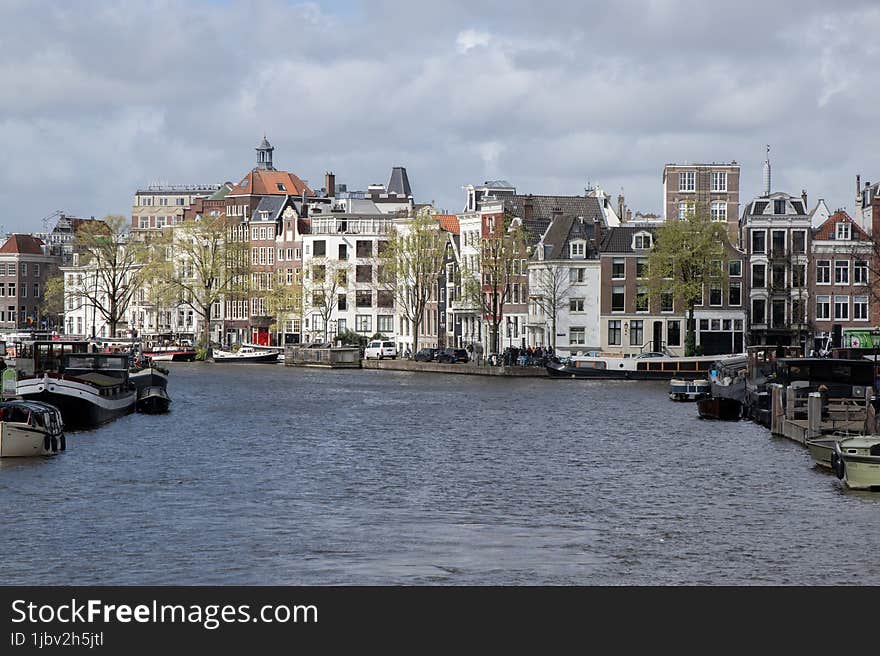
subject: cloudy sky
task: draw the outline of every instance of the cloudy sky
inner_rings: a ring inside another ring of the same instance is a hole
[[[880,178],[880,75],[877,39],[880,10],[875,2],[709,2],[662,0],[595,2],[353,0],[324,2],[169,0],[65,1],[0,0],[0,117],[2,230],[35,232],[55,209],[78,215],[130,214],[132,192],[152,182],[194,183],[236,180],[255,164],[255,148],[265,132],[275,147],[275,167],[291,170],[319,188],[329,168],[351,189],[387,181],[392,165],[406,165],[417,200],[459,212],[463,205],[462,184],[508,178],[523,193],[579,194],[590,181],[616,196],[622,188],[632,210],[661,211],[662,169],[667,162],[737,161],[742,167],[741,193],[745,199],[759,194],[765,143],[771,145],[774,190],[808,192],[810,204],[822,196],[830,206],[852,208],[856,173],[869,182]]]

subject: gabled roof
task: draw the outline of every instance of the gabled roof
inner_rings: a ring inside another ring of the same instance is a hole
[[[543,237],[542,242],[544,246],[544,260],[569,259],[570,252],[569,243],[576,240],[584,240],[588,242],[588,252],[590,249],[589,242],[595,239],[595,224],[592,219],[588,220],[571,215],[561,215],[553,219]],[[594,254],[596,250],[594,244],[592,251],[588,256]]]
[[[836,225],[841,222],[851,223],[851,235],[853,240],[861,240],[865,241],[870,240],[870,236],[843,210],[837,210],[817,228],[813,228],[813,240],[834,240],[836,236]]]
[[[43,241],[40,239],[27,234],[12,234],[0,248],[0,253],[32,254],[37,255],[43,255],[42,247]]]
[[[306,196],[313,196],[314,192],[298,176],[286,171],[262,169],[253,169],[245,175],[243,179],[232,188],[228,195],[232,196],[255,195],[294,195],[301,196],[304,191]]]
[[[289,196],[266,196],[261,198],[251,217],[251,221],[276,221],[286,205]]]
[[[576,216],[583,216],[585,220],[592,222],[594,217],[598,217],[600,221],[604,221],[604,215],[600,204],[597,198],[586,196],[565,196],[529,195],[514,195],[502,197],[505,211],[511,212],[515,215],[525,219],[527,205],[530,209],[531,218],[538,219],[552,219],[555,215],[564,214]]]
[[[606,231],[599,250],[603,253],[635,253],[632,247],[633,237],[636,233],[645,232],[655,235],[655,228],[646,226],[623,226],[610,228]]]
[[[460,234],[460,228],[457,215],[438,214],[433,216],[433,218],[439,221],[441,229],[453,234]]]

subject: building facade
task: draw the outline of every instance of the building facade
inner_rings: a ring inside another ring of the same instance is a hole
[[[57,274],[60,256],[52,255],[47,245],[40,239],[28,234],[11,234],[0,248],[0,330],[7,332],[29,329],[41,330],[51,328],[49,319],[44,312],[43,303],[47,280]]]
[[[698,208],[703,208],[712,220],[728,224],[732,239],[736,238],[739,213],[740,166],[734,161],[728,164],[667,164],[663,170],[663,204],[665,220],[684,218],[690,212],[696,212]]]

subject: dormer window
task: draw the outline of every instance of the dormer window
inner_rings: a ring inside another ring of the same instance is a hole
[[[847,241],[851,239],[851,225],[847,222],[843,221],[836,224],[836,234],[835,236],[836,240],[845,240]]]
[[[570,258],[585,258],[586,254],[586,243],[583,241],[574,241],[570,243]]]
[[[277,190],[280,191],[286,191],[286,189],[283,183],[276,183]]]
[[[651,233],[645,232],[639,232],[634,235],[632,245],[633,250],[647,250],[651,249],[653,245],[653,241]]]
[[[249,179],[247,178],[246,178],[242,180],[240,184],[241,187],[247,187],[249,183]]]

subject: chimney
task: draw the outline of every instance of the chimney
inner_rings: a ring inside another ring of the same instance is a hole
[[[526,198],[523,204],[523,216],[524,220],[531,220],[533,217],[533,211],[534,211],[532,199],[530,198]]]
[[[807,212],[808,211],[807,206],[807,194],[806,190],[802,190],[802,194],[801,194],[803,202],[803,204],[805,212]]]
[[[862,200],[861,189],[860,176],[858,173],[856,176],[856,207],[859,208],[862,206]]]
[[[335,174],[331,171],[325,171],[325,192],[327,197],[331,197],[335,198],[336,189],[335,184]]]
[[[763,168],[763,186],[764,196],[767,197],[770,195],[771,185],[771,167],[769,159],[769,154],[770,148],[767,144],[766,150],[767,154]]]

